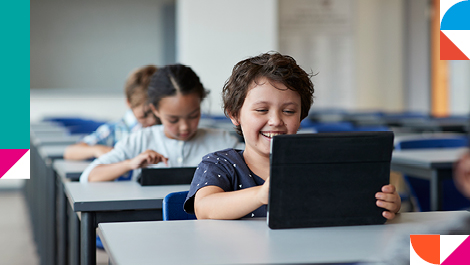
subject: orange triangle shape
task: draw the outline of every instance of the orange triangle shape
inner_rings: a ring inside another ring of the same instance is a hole
[[[442,31],[440,31],[440,60],[470,60]]]

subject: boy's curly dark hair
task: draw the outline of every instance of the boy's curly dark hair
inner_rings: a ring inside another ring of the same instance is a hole
[[[227,117],[231,116],[237,120],[239,117],[239,113],[243,104],[247,94],[253,83],[256,83],[259,78],[264,77],[272,81],[281,83],[289,89],[299,93],[301,100],[301,112],[300,119],[303,120],[308,114],[313,101],[314,86],[310,79],[314,75],[306,73],[296,62],[291,56],[281,54],[277,52],[269,52],[243,60],[236,64],[229,79],[225,82],[222,93],[224,113]],[[236,128],[238,134],[242,135],[240,124]]]

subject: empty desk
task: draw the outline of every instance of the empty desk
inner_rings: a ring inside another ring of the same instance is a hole
[[[423,178],[430,181],[430,194],[431,210],[441,210],[442,200],[442,193],[440,188],[440,184],[443,179],[452,178],[452,166],[467,149],[465,148],[446,148],[444,149],[421,149],[394,151],[392,155],[391,169],[405,174]]]

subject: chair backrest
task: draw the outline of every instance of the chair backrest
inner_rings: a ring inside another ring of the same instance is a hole
[[[468,138],[465,136],[456,136],[452,137],[448,137],[413,139],[403,140],[395,143],[395,150],[415,149],[438,148],[451,148],[464,147],[468,145]],[[408,184],[411,194],[417,198],[417,207],[419,211],[430,211],[430,185],[428,180],[405,175],[403,180]],[[442,210],[459,210],[470,206],[470,202],[458,191],[452,179],[443,180],[441,187],[443,192]]]
[[[163,221],[178,220],[189,220],[196,219],[196,215],[186,213],[183,208],[184,202],[189,191],[183,191],[181,192],[174,192],[169,194],[165,196],[162,207],[163,213]]]
[[[457,136],[455,137],[429,138],[415,139],[411,139],[407,140],[399,141],[395,143],[395,150],[413,149],[436,148],[450,148],[463,147],[468,145],[468,138],[465,136]]]
[[[306,129],[313,128],[316,132],[321,133],[333,132],[350,131],[354,131],[354,127],[352,123],[348,122],[313,122],[306,119],[304,119],[301,123],[301,127],[302,129]]]

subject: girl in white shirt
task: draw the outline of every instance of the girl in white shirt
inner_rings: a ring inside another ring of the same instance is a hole
[[[177,64],[163,67],[153,76],[148,89],[149,105],[153,113],[161,120],[162,124],[149,127],[132,134],[118,142],[112,151],[96,159],[83,173],[80,178],[80,182],[97,181],[112,181],[131,170],[136,170],[134,174],[133,179],[140,173],[139,169],[148,164],[157,164],[161,167],[167,166],[178,167],[197,166],[204,155],[225,148],[236,147],[240,145],[237,138],[222,130],[215,129],[197,128],[201,115],[200,104],[207,94],[197,75],[188,66]]]

